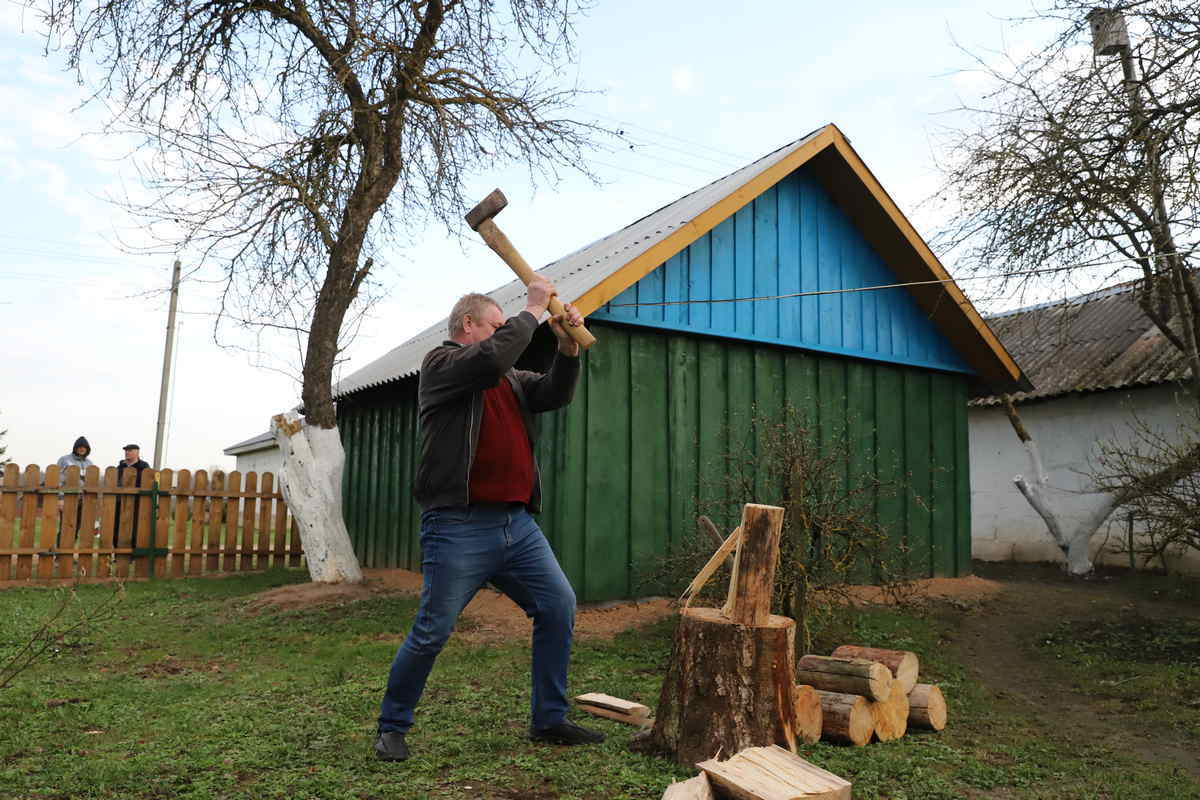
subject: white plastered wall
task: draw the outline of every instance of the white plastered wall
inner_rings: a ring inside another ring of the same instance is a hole
[[[276,476],[276,484],[281,462],[281,454],[279,449],[272,443],[269,447],[262,449],[236,455],[236,469],[244,475],[252,470],[260,476],[265,472],[269,472]]]
[[[972,553],[975,558],[994,561],[1064,561],[1043,522],[1013,484],[1014,475],[1030,473],[1027,456],[1001,407],[969,408],[969,419],[972,516]],[[1027,428],[1038,444],[1051,484],[1062,489],[1081,489],[1089,484],[1086,475],[1102,440],[1129,440],[1129,424],[1134,413],[1143,421],[1164,430],[1175,430],[1181,418],[1176,385],[1168,385],[1067,395],[1017,406]],[[1118,509],[1091,541],[1094,561],[1128,566],[1128,555],[1111,552],[1113,547],[1123,544],[1126,530],[1125,512]],[[1200,556],[1196,554],[1167,562],[1170,569],[1200,574]]]

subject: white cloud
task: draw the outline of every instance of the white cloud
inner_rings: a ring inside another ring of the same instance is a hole
[[[672,70],[671,77],[671,85],[674,90],[682,94],[689,95],[695,94],[696,88],[696,76],[690,67],[686,66],[677,66]]]
[[[0,2],[0,30],[25,35],[36,35],[42,28],[39,14],[34,10],[25,7],[16,2]]]

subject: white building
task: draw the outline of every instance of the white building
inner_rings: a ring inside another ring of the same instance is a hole
[[[228,447],[223,451],[226,456],[236,456],[236,469],[244,475],[252,470],[260,475],[266,471],[278,476],[281,463],[281,452],[277,446],[271,432],[267,431],[251,438]]]
[[[1138,306],[1133,284],[1122,285],[1061,302],[1023,309],[987,319],[990,326],[1035,386],[1034,391],[1013,396],[1023,423],[1038,444],[1051,485],[1067,491],[1089,488],[1088,474],[1104,441],[1130,441],[1130,425],[1135,419],[1164,431],[1175,431],[1188,411],[1187,392],[1177,381],[1190,375],[1183,358]],[[973,556],[984,560],[1059,561],[1065,560],[1042,520],[1012,483],[1016,474],[1030,475],[1029,460],[1009,421],[999,396],[977,396],[970,401],[969,415]],[[1112,552],[1126,543],[1127,512],[1118,508],[1092,540],[1093,561],[1128,565],[1129,555]],[[1194,555],[1168,564],[1171,568],[1200,573],[1200,556]],[[1091,501],[1087,495],[1063,496],[1064,508],[1082,511]]]

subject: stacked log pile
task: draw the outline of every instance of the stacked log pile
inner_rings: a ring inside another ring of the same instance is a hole
[[[910,727],[939,731],[945,727],[947,716],[944,697],[937,685],[919,684],[919,658],[914,652],[845,645],[838,648],[829,656],[805,655],[797,662],[797,682],[814,687],[822,709],[821,739],[863,747],[871,741],[892,741],[904,735]]]
[[[663,800],[800,800],[804,798],[849,799],[851,784],[796,755],[799,743],[824,739],[861,746],[875,740],[886,742],[904,736],[910,726],[941,730],[946,720],[944,699],[936,686],[919,683],[919,660],[915,653],[845,645],[828,656],[808,655],[795,659],[796,621],[770,613],[784,509],[747,503],[739,527],[724,540],[684,593],[684,603],[654,718],[645,706],[602,695],[580,696],[580,707],[592,713],[651,729],[635,738],[634,748],[667,754],[683,765],[696,764],[701,774],[667,788]],[[706,583],[729,558],[733,560],[726,602],[719,608],[690,607]],[[725,753],[735,754],[725,761],[717,760]]]

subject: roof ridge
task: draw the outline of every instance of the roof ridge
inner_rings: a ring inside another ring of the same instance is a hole
[[[790,153],[833,125],[829,123],[821,126],[686,194],[647,213],[617,230],[605,235],[538,268],[537,273],[563,266],[609,239],[615,241],[649,219],[674,206],[686,206],[688,201],[741,173],[750,171],[782,153]],[[407,348],[427,337],[445,325],[448,315],[415,334],[335,383],[333,391],[336,398],[410,374],[415,370],[400,370],[400,374],[380,379],[368,378],[365,383],[353,380],[382,362],[399,355]],[[518,279],[513,279],[485,292],[503,307],[511,298],[503,297],[515,289],[518,298],[524,288]],[[613,253],[597,253],[582,264],[562,275],[552,276],[560,288],[568,277],[611,258]],[[654,239],[654,235],[648,234],[623,245],[618,252],[623,252]],[[665,222],[661,225],[662,231],[673,231],[691,220],[691,216],[683,221]],[[768,163],[762,170],[770,168]]]
[[[1080,305],[1124,293],[1135,289],[1137,283],[1142,279],[1135,279],[1070,297],[1033,304],[1015,309],[1008,310],[988,315],[984,318],[990,320],[1004,318],[1035,311],[1061,306]]]
[[[539,272],[555,283],[562,297],[575,303],[585,315],[604,307],[607,302],[732,217],[754,199],[802,167],[810,168],[813,177],[845,211],[867,241],[895,250],[894,256],[908,266],[896,274],[943,278],[948,276],[931,250],[836,126],[829,123],[643,216],[628,225],[540,268]],[[995,386],[1028,386],[1027,379],[964,296],[946,305],[930,291],[911,293],[946,336],[962,338],[962,346],[971,352],[968,360]],[[431,338],[443,320],[339,380],[333,391],[337,398],[416,374]],[[488,293],[506,315],[517,313],[524,304],[525,286],[517,278]],[[938,291],[950,292],[949,285]]]

